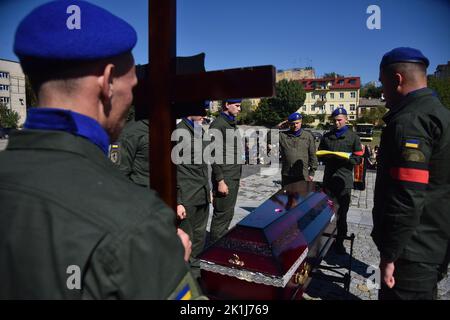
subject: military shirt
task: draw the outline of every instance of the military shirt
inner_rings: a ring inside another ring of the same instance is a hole
[[[23,130],[12,134],[6,151],[0,152],[0,299],[156,299],[196,297],[196,286],[193,282],[184,259],[184,248],[177,234],[173,221],[174,213],[153,192],[137,186],[123,176],[98,147],[85,138],[59,131]]]
[[[377,168],[377,174],[374,199],[372,236],[383,258],[389,261],[394,261],[400,258],[412,261],[441,264],[448,249],[447,245],[450,237],[450,113],[432,93],[431,89],[425,88],[408,94],[401,103],[385,115],[384,120],[387,125],[382,132]]]
[[[118,140],[111,148],[110,158],[129,179],[135,183],[142,186],[149,187],[150,183],[149,176],[149,124],[148,120],[140,120],[136,121],[131,121],[127,123]]]
[[[362,146],[358,135],[349,129],[339,137],[336,136],[335,131],[331,131],[325,134],[322,139],[319,146],[318,150],[324,150],[344,152],[352,153],[349,160],[335,157],[330,157],[323,159],[325,166],[324,176],[323,181],[325,185],[335,191],[353,188],[353,166],[361,162]]]
[[[211,146],[214,146],[222,150],[222,163],[212,163],[212,177],[213,181],[217,182],[223,179],[237,180],[241,179],[242,165],[244,161],[245,154],[243,149],[242,138],[240,134],[235,121],[229,119],[221,113],[211,124],[209,128],[209,134],[214,136],[213,132],[221,135],[221,140],[216,140],[212,138]],[[232,134],[236,134],[236,138],[231,139]],[[222,141],[222,146],[219,145],[217,141]],[[228,131],[228,137],[226,136]]]
[[[185,119],[184,119],[176,126],[177,130],[183,130],[189,137],[190,145],[184,145],[187,147],[181,151],[188,152],[189,163],[185,163],[177,164],[177,203],[186,206],[195,206],[210,203],[210,190],[208,176],[208,167],[203,156],[203,152],[206,146],[206,142],[203,138],[204,132],[203,128],[199,127],[199,135],[194,135],[194,128],[187,123]],[[198,142],[199,150],[196,150]]]
[[[314,138],[311,133],[303,130],[299,136],[295,136],[291,131],[286,131],[280,132],[280,152],[282,164],[282,175],[296,177],[300,177],[304,180],[308,180],[308,176],[314,176],[315,171],[317,170],[318,164],[316,154],[316,147]]]

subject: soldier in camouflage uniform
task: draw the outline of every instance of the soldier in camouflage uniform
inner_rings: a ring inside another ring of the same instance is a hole
[[[293,113],[287,118],[290,126],[290,130],[281,132],[279,137],[280,141],[280,151],[282,166],[282,186],[299,181],[312,181],[318,166],[316,154],[316,146],[314,138],[310,132],[305,131],[301,129],[302,117],[300,113]]]

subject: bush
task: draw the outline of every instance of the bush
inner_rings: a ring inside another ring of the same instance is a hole
[[[12,128],[16,129],[18,127],[18,123],[20,118],[19,114],[15,111],[11,109],[10,109],[4,104],[0,104],[0,126],[6,128]]]

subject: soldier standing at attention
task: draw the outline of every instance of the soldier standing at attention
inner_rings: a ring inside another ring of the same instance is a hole
[[[188,161],[177,164],[177,216],[181,221],[180,226],[189,236],[192,241],[192,253],[190,261],[192,271],[194,276],[200,277],[199,261],[195,258],[203,249],[205,245],[206,229],[209,215],[210,193],[208,174],[208,166],[203,157],[203,152],[206,145],[203,139],[205,132],[202,126],[203,118],[206,114],[204,109],[202,114],[192,111],[190,113],[198,115],[191,115],[182,118],[181,122],[177,126],[177,131],[182,130],[183,139],[189,137],[190,141],[189,147],[182,149],[182,152],[187,152],[187,157],[182,157]],[[201,148],[196,149],[199,145]]]
[[[389,112],[382,118],[387,125],[382,132],[374,197],[372,237],[380,252],[381,286],[378,297],[383,300],[400,299],[408,300],[417,299],[437,299],[437,284],[448,268],[450,229],[450,210],[448,204],[450,197],[450,113],[427,86],[426,70],[430,61],[417,49],[401,47],[385,53],[380,64],[380,79]]]
[[[316,155],[316,147],[314,138],[311,133],[302,130],[302,115],[296,112],[291,114],[288,119],[290,130],[281,132],[279,137],[280,141],[280,152],[282,164],[282,186],[299,181],[312,181],[318,166],[318,163]]]
[[[12,133],[6,151],[0,153],[0,289],[0,299],[184,299],[198,297],[197,286],[184,260],[189,253],[184,247],[173,224],[174,213],[151,191],[136,186],[123,176],[107,158],[109,142],[116,140],[123,127],[133,98],[132,89],[137,83],[134,61],[131,51],[137,40],[136,32],[128,23],[99,7],[84,1],[63,0],[47,3],[37,8],[24,18],[16,31],[14,49],[38,96],[38,107],[29,110],[24,130]],[[71,17],[67,12],[75,12],[75,17]],[[182,236],[184,243],[190,240]]]
[[[241,109],[241,99],[229,99],[222,102],[222,111],[216,119],[210,125],[210,131],[214,129],[219,131],[222,137],[223,145],[217,147],[223,149],[223,156],[222,163],[212,163],[213,208],[214,208],[210,229],[210,241],[215,242],[227,232],[234,214],[234,209],[237,199],[242,169],[242,143],[236,123],[236,117],[239,113]],[[218,143],[213,141],[212,143]]]
[[[334,251],[342,255],[346,253],[343,241],[347,234],[347,213],[349,208],[351,197],[351,191],[353,187],[353,166],[361,162],[362,150],[362,146],[358,135],[348,128],[347,124],[347,111],[343,108],[338,108],[331,113],[335,124],[335,128],[323,136],[319,146],[319,150],[324,150],[351,153],[350,158],[346,159],[338,157],[330,157],[324,158],[325,168],[323,180],[324,187],[327,189],[338,208],[337,215],[337,237],[334,246]]]

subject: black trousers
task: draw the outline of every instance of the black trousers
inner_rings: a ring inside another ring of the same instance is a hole
[[[347,223],[347,214],[349,209],[351,198],[351,189],[344,189],[340,192],[332,192],[331,197],[334,202],[337,209],[337,234],[336,243],[342,244],[344,239],[347,234],[348,230]]]
[[[379,300],[433,300],[437,299],[437,284],[440,277],[440,265],[417,262],[400,259],[395,262],[395,268],[394,273],[395,283],[394,287],[390,289],[382,282],[379,292]]]

